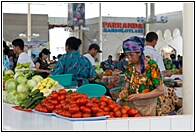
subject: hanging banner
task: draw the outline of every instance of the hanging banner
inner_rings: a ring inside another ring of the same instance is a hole
[[[73,26],[71,25],[75,26],[79,26],[81,25],[85,26],[85,4],[83,3],[68,3],[68,25]]]

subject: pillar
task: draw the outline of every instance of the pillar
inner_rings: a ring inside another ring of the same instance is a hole
[[[99,3],[99,43],[100,49],[102,52],[102,22],[101,9],[101,3]],[[99,53],[99,62],[102,62],[102,53]]]
[[[31,41],[31,20],[30,7],[30,3],[28,3],[28,9],[27,22],[27,41]]]
[[[146,7],[146,22],[149,22],[148,21],[148,17],[149,19],[148,14],[148,3],[145,3]],[[149,31],[149,24],[147,23],[145,25],[145,31],[144,35],[146,36],[146,35]]]
[[[155,15],[155,4],[154,3],[150,3],[150,17],[151,19],[150,20],[151,24],[150,22],[150,26],[149,30],[151,31],[155,31],[155,23],[152,21],[154,21],[153,18]]]
[[[193,106],[194,108],[193,101],[193,97],[194,93],[193,89],[195,89],[193,83],[194,85],[193,77],[194,73],[193,69],[194,65],[194,45],[195,45],[193,41],[194,38],[193,33],[194,28],[193,24],[194,14],[193,3],[184,3],[183,6],[183,114],[193,114]]]

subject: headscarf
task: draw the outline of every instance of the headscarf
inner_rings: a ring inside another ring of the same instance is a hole
[[[127,39],[128,40],[123,41],[123,47],[122,45],[124,53],[137,52],[141,52],[141,58],[140,56],[141,65],[140,70],[141,68],[141,72],[143,75],[145,66],[144,63],[144,57],[145,57],[143,52],[144,48],[145,39],[141,37],[134,36]]]

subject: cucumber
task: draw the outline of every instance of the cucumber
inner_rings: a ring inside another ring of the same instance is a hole
[[[32,92],[28,94],[30,96],[40,93],[40,91],[41,90],[37,89]]]
[[[24,103],[23,103],[25,107],[26,109],[28,104],[29,106],[29,104],[33,99],[34,98],[30,97],[25,105]]]
[[[34,95],[31,96],[34,98],[39,96],[43,96],[43,93],[42,92]]]
[[[44,96],[38,96],[32,99],[35,101],[40,100],[47,98]]]
[[[36,101],[34,100],[31,101],[31,102],[27,104],[26,109],[27,109],[33,105],[33,103],[34,105]]]

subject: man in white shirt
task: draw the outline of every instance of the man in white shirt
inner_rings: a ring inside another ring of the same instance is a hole
[[[157,63],[159,67],[161,72],[162,72],[164,78],[165,77],[169,77],[173,74],[172,73],[170,70],[166,70],[164,65],[162,57],[155,49],[155,45],[157,44],[158,36],[155,32],[149,32],[146,36],[146,44],[144,48],[144,52],[143,50],[145,56],[150,56],[152,60],[153,60]]]
[[[29,62],[30,64],[30,66],[31,68],[35,66],[30,56],[23,51],[24,49],[24,41],[21,39],[16,39],[12,41],[13,49],[14,53],[19,55],[17,63],[18,65],[18,63],[23,64]]]
[[[95,66],[95,59],[94,58],[97,54],[98,53],[102,53],[102,51],[101,51],[99,46],[98,45],[94,43],[95,44],[91,44],[89,47],[89,49],[87,53],[83,55],[88,58],[92,65]]]

